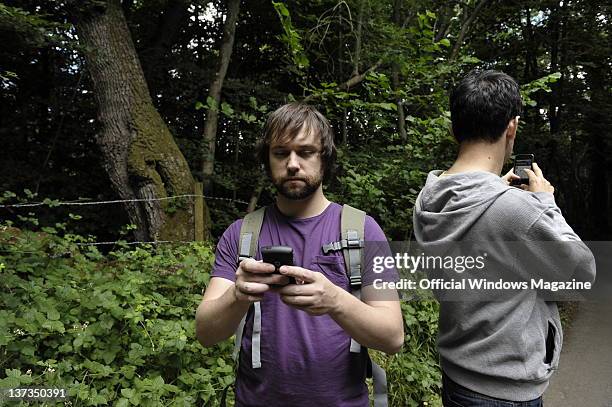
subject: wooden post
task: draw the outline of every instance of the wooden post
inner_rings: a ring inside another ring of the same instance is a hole
[[[194,233],[194,241],[204,241],[204,218],[203,220],[204,211],[203,184],[199,182],[195,182],[194,185]]]

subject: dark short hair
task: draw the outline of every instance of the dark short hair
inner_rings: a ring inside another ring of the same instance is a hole
[[[502,72],[491,70],[481,71],[473,70],[461,80],[452,92],[450,98],[450,107],[453,133],[458,142],[470,140],[483,140],[494,142],[500,138],[511,119],[521,114],[522,104],[518,83],[510,76]]]
[[[269,115],[263,129],[263,136],[257,147],[257,156],[259,161],[263,164],[267,174],[270,175],[269,151],[272,142],[278,140],[291,140],[296,137],[304,125],[307,131],[320,137],[322,149],[320,153],[324,175],[323,176],[324,183],[328,181],[333,173],[334,168],[337,155],[337,151],[334,142],[334,137],[332,128],[326,118],[313,106],[298,102],[294,102],[281,106]]]

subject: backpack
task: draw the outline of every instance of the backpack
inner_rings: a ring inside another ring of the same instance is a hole
[[[342,250],[345,264],[350,283],[351,294],[361,300],[361,279],[364,238],[365,212],[347,205],[343,205],[341,216],[341,240],[323,245],[322,250],[326,254],[332,251]],[[247,258],[254,258],[257,251],[259,235],[263,222],[266,206],[244,216],[240,232],[238,263]],[[367,378],[373,378],[374,396],[374,407],[384,407],[388,406],[386,373],[381,367],[371,360],[368,354],[367,359]],[[259,302],[252,303],[254,310],[253,332],[251,341],[252,353],[252,368],[261,368],[260,346],[261,342],[261,306]],[[234,350],[233,354],[234,360],[238,360],[244,328],[246,321],[246,314],[236,330]],[[351,338],[350,353],[360,353],[363,349],[358,342]]]

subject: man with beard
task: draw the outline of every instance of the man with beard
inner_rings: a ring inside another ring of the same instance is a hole
[[[268,117],[257,154],[277,190],[276,203],[266,209],[257,247],[280,245],[293,247],[293,266],[282,266],[277,274],[273,265],[260,262],[261,254],[258,249],[256,256],[237,263],[242,220],[236,221],[225,231],[218,244],[211,279],[196,314],[196,335],[202,346],[211,346],[231,336],[236,330],[245,315],[244,333],[237,339],[241,341],[236,387],[236,406],[369,406],[366,382],[367,352],[352,352],[351,338],[363,346],[392,354],[400,350],[404,338],[401,312],[398,299],[382,301],[373,296],[373,276],[363,273],[361,301],[349,292],[350,286],[341,251],[324,251],[322,246],[341,240],[340,229],[342,206],[326,199],[321,184],[330,177],[336,154],[331,127],[325,118],[313,107],[298,103],[291,103],[280,107]],[[371,217],[365,216],[364,237],[365,241],[386,241],[384,233]],[[257,302],[260,309],[260,321],[255,325],[254,306]],[[396,275],[376,274],[377,279],[394,280]],[[290,283],[291,276],[298,284]]]

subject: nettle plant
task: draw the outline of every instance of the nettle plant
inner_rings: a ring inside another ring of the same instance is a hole
[[[116,249],[103,256],[95,246],[82,245],[87,239],[65,232],[59,237],[61,227],[45,228],[45,232],[24,231],[5,224],[0,227],[0,388],[31,386],[67,388],[71,405],[190,405],[211,403],[217,399],[226,386],[234,381],[234,369],[231,357],[231,341],[226,341],[213,348],[205,349],[195,339],[194,315],[201,298],[201,292],[208,282],[214,254],[209,244],[168,245],[132,247],[119,244]]]

